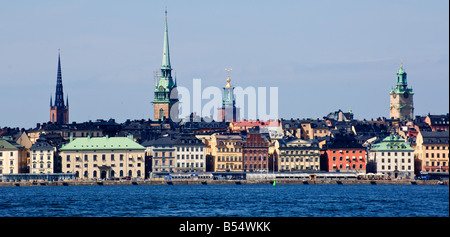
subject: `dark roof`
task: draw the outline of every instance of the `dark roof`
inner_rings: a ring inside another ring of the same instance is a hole
[[[449,144],[449,131],[421,131],[421,134],[423,138],[423,144]]]

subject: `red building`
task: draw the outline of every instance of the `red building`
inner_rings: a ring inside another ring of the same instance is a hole
[[[364,173],[366,172],[367,156],[366,148],[361,145],[362,144],[357,143],[353,136],[337,136],[332,142],[327,144],[323,146],[321,153],[321,169],[330,172],[349,172]]]
[[[253,171],[258,172],[269,172],[269,154],[268,156],[269,140],[265,134],[259,133],[259,126],[254,129],[250,129],[245,138],[245,141],[243,147],[243,165],[244,171],[251,172]]]

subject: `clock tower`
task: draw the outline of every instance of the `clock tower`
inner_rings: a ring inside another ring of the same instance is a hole
[[[407,74],[404,70],[402,64],[397,73],[397,82],[395,88],[391,89],[390,94],[390,118],[397,119],[401,121],[407,121],[412,120],[414,115],[413,98],[414,93],[412,89],[407,87]]]
[[[169,47],[168,32],[167,15],[167,11],[165,11],[165,27],[163,49],[163,56],[161,70],[161,75],[155,85],[153,105],[154,109],[154,119],[157,120],[171,119],[174,120],[178,119],[178,103],[177,83],[173,81],[171,74],[172,70],[170,62]]]

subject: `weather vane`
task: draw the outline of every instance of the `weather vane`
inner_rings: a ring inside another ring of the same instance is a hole
[[[229,72],[233,69],[230,67],[229,69],[225,68],[225,69],[227,72],[227,77],[229,77]]]

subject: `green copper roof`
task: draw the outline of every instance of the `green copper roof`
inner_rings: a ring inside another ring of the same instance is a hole
[[[145,150],[146,148],[135,142],[127,137],[83,137],[81,138],[77,138],[64,146],[59,150],[63,151],[70,150],[130,150],[132,149]]]
[[[165,23],[164,42],[163,49],[162,68],[164,69],[171,69],[170,61],[169,48],[168,30],[167,15],[167,9],[165,12]]]
[[[404,139],[396,135],[390,135],[382,140],[381,142],[372,145],[372,146],[370,150],[373,151],[402,151],[413,152],[414,150]]]

